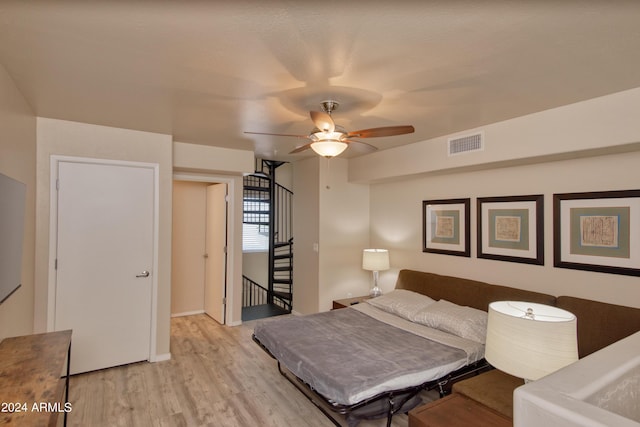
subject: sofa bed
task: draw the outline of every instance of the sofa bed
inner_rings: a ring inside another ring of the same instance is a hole
[[[520,384],[521,380],[508,376],[496,375],[497,371],[475,374],[492,369],[472,350],[456,360],[444,362],[444,366],[433,366],[411,373],[399,373],[400,381],[395,378],[381,378],[380,383],[360,384],[369,387],[350,390],[351,382],[335,382],[349,377],[352,370],[344,367],[337,353],[343,353],[347,359],[359,356],[358,369],[363,369],[361,377],[369,378],[378,375],[378,369],[366,368],[367,359],[373,359],[372,366],[380,366],[393,359],[393,352],[381,357],[382,340],[375,340],[376,333],[369,333],[373,325],[362,326],[361,332],[344,333],[343,326],[328,326],[333,319],[340,317],[342,324],[359,322],[360,312],[370,312],[376,308],[368,307],[375,299],[368,304],[360,304],[350,309],[305,316],[266,321],[258,324],[253,338],[276,358],[281,371],[293,371],[294,384],[304,384],[308,390],[318,395],[312,399],[315,404],[318,396],[332,409],[342,414],[365,418],[386,413],[389,423],[393,413],[408,410],[407,403],[415,406],[414,395],[422,389],[438,388],[442,396],[454,390],[496,410],[512,415],[512,390]],[[472,280],[412,270],[400,270],[394,290],[407,291],[428,297],[433,301],[443,301],[458,306],[487,312],[490,302],[502,300],[518,300],[558,306],[573,312],[578,318],[578,334],[580,354],[585,355],[635,332],[640,329],[640,309],[620,306],[565,296],[560,297]],[[396,345],[396,353],[402,353],[405,367],[412,364],[410,356],[403,349],[411,346]],[[384,410],[362,411],[363,406],[383,401]],[[319,336],[313,336],[307,331],[305,323],[317,323]],[[306,348],[313,345],[316,350],[301,355],[292,349],[296,346]],[[325,376],[331,364],[343,368],[331,377]],[[304,340],[299,343],[289,341],[292,334]],[[402,382],[409,377],[421,378],[415,383]],[[504,391],[492,397],[487,388]],[[357,341],[358,349],[348,349],[352,341]],[[365,351],[365,347],[373,347],[369,355]],[[362,335],[366,338],[364,342],[358,341]]]
[[[407,411],[421,402],[417,396],[420,391],[437,388],[441,382],[485,368],[483,343],[486,326],[486,314],[482,311],[455,305],[446,301],[438,302],[419,292],[397,289],[388,294],[348,308],[301,316],[287,316],[259,321],[254,328],[254,340],[276,359],[279,371],[297,387],[337,425],[342,425],[333,414],[344,415],[348,424],[355,427],[360,420],[386,416],[389,426],[394,413]],[[446,313],[453,313],[442,322],[456,328],[464,323],[467,330],[454,333],[430,327],[423,322]],[[465,310],[464,317],[452,311]],[[422,321],[412,318],[419,313]]]

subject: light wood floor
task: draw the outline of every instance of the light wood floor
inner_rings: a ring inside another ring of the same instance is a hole
[[[205,315],[197,315],[171,319],[171,360],[153,363],[144,362],[73,376],[70,385],[70,400],[74,408],[68,418],[68,425],[86,427],[143,426],[218,426],[243,427],[254,426],[329,427],[334,426],[307,398],[279,374],[276,363],[251,338],[255,320],[236,327],[221,326]],[[406,427],[408,422],[406,415],[396,415],[392,427]],[[385,420],[361,422],[358,427],[385,426]],[[434,398],[432,392],[425,395],[426,400]]]

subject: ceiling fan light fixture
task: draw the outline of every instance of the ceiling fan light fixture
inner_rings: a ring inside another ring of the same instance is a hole
[[[321,131],[323,130],[314,131],[310,136],[310,140],[317,142],[321,141],[330,140],[341,141],[346,134],[347,133],[337,129],[331,132]]]
[[[339,140],[335,139],[323,139],[323,140],[315,142],[310,145],[313,151],[317,153],[318,155],[329,158],[334,157],[339,155],[347,148],[348,144]]]

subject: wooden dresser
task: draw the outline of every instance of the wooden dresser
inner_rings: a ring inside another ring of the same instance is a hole
[[[71,338],[72,330],[22,336],[3,339],[0,344],[0,424],[5,425],[25,427],[36,426],[56,426],[59,414],[64,414],[64,422],[66,426],[66,417],[71,408],[68,399]]]

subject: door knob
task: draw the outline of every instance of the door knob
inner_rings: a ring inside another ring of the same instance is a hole
[[[140,273],[141,274],[136,275],[136,278],[140,278],[147,277],[150,275],[150,272],[145,270]]]

